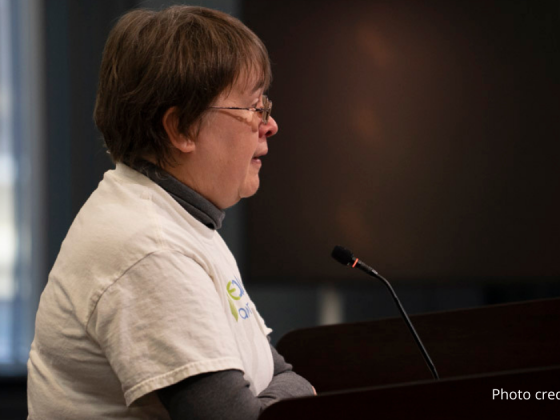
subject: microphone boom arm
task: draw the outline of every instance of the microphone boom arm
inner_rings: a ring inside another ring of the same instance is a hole
[[[399,299],[397,295],[389,282],[375,270],[355,257],[348,249],[336,245],[332,253],[333,258],[345,265],[349,265],[353,268],[358,268],[368,274],[382,281],[389,291],[399,311],[415,341],[420,350],[425,361],[432,374],[433,378],[437,380],[439,376],[434,364],[431,359],[420,338]]]
[[[431,359],[420,338],[394,290],[389,282],[372,268],[358,260],[357,267],[368,274],[382,281],[383,283],[388,289],[398,309],[421,352],[427,365],[431,372],[434,379],[439,379],[439,376],[434,364]]]

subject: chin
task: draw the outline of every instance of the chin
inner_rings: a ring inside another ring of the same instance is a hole
[[[258,178],[256,182],[252,182],[251,184],[246,186],[241,192],[240,197],[243,198],[247,198],[252,196],[256,194],[259,188],[260,184]]]

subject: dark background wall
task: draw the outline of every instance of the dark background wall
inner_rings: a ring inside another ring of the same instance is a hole
[[[272,140],[261,174],[262,190],[247,203],[247,267],[245,276],[257,298],[268,296],[260,308],[279,336],[291,328],[311,323],[308,312],[324,314],[335,308],[334,320],[354,321],[397,315],[393,305],[380,285],[331,261],[330,252],[335,244],[346,245],[392,280],[409,312],[427,312],[560,295],[558,259],[560,231],[558,185],[560,62],[560,2],[554,1],[417,2],[413,1],[244,1],[242,10],[244,21],[265,41],[273,62],[274,81],[270,93],[280,131]]]
[[[557,258],[559,246],[558,153],[560,10],[559,1],[418,2],[414,1],[242,1],[213,2],[209,5],[239,15],[264,40],[270,51],[275,79],[270,93],[281,132],[270,141],[270,153],[263,162],[261,192],[227,212],[223,235],[239,261],[249,291],[277,339],[290,329],[330,321],[355,321],[397,314],[383,287],[333,263],[329,256],[333,244],[344,243],[394,281],[405,307],[412,313],[456,308],[560,295]],[[47,265],[50,269],[73,218],[111,164],[92,120],[98,70],[104,42],[117,17],[140,3],[132,0],[96,1],[45,0],[45,43],[47,135]],[[24,418],[24,380],[0,381],[0,407],[17,406],[12,417],[3,410],[1,418]],[[146,5],[159,7],[171,2],[154,0]]]
[[[560,44],[559,8],[557,1],[418,2],[414,1],[298,1],[265,2],[246,0],[244,10],[245,22],[264,39],[274,63],[275,80],[270,93],[281,131],[271,142],[271,152],[262,170],[263,189],[248,205],[250,259],[248,275],[262,280],[278,276],[300,280],[313,279],[346,279],[348,273],[328,264],[329,252],[336,243],[346,244],[394,280],[486,280],[510,278],[532,279],[559,276],[560,210],[558,157],[560,153]]]

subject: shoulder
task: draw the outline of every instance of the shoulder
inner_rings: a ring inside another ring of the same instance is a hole
[[[95,263],[94,256],[104,259],[104,265],[118,271],[125,269],[150,253],[171,249],[189,254],[189,244],[194,243],[194,248],[199,247],[198,242],[202,240],[212,241],[213,233],[190,215],[164,190],[148,178],[123,164],[118,164],[115,170],[107,172],[99,185],[79,212],[68,233],[61,250],[61,254],[71,254],[73,259],[80,260],[80,256],[86,258],[89,264]]]

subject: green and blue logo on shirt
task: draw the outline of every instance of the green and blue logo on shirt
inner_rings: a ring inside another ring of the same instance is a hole
[[[229,281],[226,286],[228,294],[228,301],[232,315],[233,315],[236,321],[238,321],[240,316],[243,319],[247,319],[252,313],[248,302],[243,308],[237,308],[234,301],[239,301],[245,295],[245,291],[239,279],[235,278],[233,280]]]

